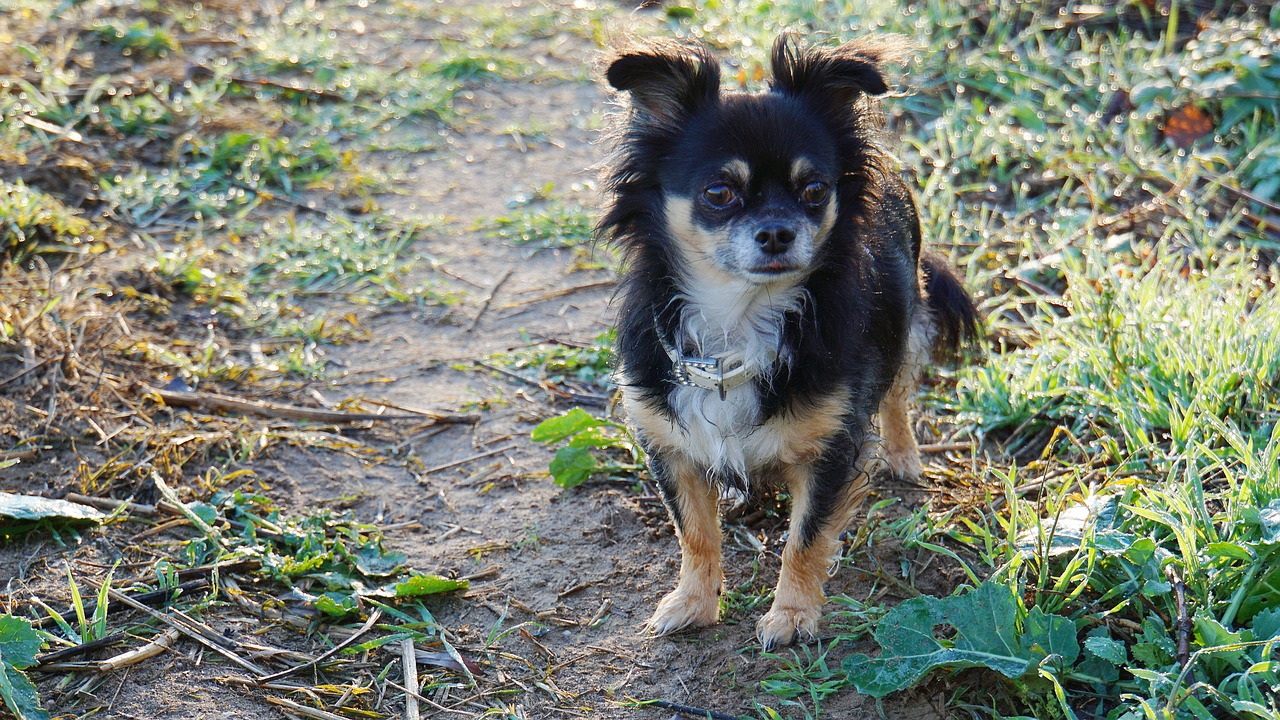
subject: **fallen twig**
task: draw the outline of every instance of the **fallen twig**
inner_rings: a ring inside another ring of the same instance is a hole
[[[709,718],[712,720],[745,720],[744,718],[715,711],[671,702],[663,700],[654,700],[643,703],[645,705],[650,705],[670,710],[678,714],[699,718]]]
[[[280,706],[289,712],[318,720],[349,720],[340,715],[302,705],[286,699],[267,695],[263,698],[273,704]]]
[[[157,396],[165,405],[172,407],[193,408],[255,415],[272,418],[315,421],[336,424],[372,421],[423,421],[424,414],[389,414],[355,413],[289,405],[244,399],[213,393],[174,391],[143,385],[145,394]],[[436,422],[442,422],[439,418],[429,415],[424,416]]]
[[[371,629],[381,617],[382,613],[381,608],[375,608],[364,625],[347,638],[316,658],[306,663],[259,678],[259,683],[267,683],[316,666],[323,662],[352,644]]]
[[[476,454],[454,461],[425,470],[420,474],[424,477],[430,474],[462,465],[472,461],[485,458],[515,449],[520,446],[514,443],[496,449]]]
[[[965,450],[971,450],[974,444],[967,442],[951,442],[949,443],[938,443],[922,444],[918,446],[918,451],[923,454],[938,453]]]
[[[405,720],[419,720],[420,716],[419,711],[418,692],[419,688],[417,676],[417,664],[416,653],[412,638],[406,638],[401,641],[401,654],[403,670],[405,697]]]
[[[480,310],[463,331],[468,333],[472,331],[489,308],[495,295],[513,274],[514,270],[508,269],[504,275],[496,282],[483,301]]]
[[[226,645],[235,645],[235,643],[200,625],[183,614],[178,614],[184,619],[180,621],[174,617],[156,611],[113,589],[107,589],[110,597],[135,609],[140,610],[157,620],[204,645],[251,672],[256,676],[262,676],[267,674],[264,669],[232,652]],[[210,636],[218,639],[216,642]]]
[[[592,282],[545,292],[534,297],[513,302],[502,306],[503,310],[537,303],[562,297],[583,291],[616,285],[617,281],[613,279]]]
[[[180,634],[175,628],[166,631],[147,644],[133,650],[118,655],[98,663],[97,670],[102,673],[109,673],[138,663],[160,654],[170,647],[179,639]]]
[[[167,588],[129,596],[135,601],[149,606],[163,603],[174,597],[175,591],[184,594],[207,587],[208,581],[204,579],[197,579],[182,583],[172,588]],[[42,628],[55,623],[54,617],[51,616],[32,621],[33,627]],[[53,652],[39,662],[51,662],[68,656],[60,654],[76,648],[67,648],[66,650]],[[97,610],[96,601],[85,602],[84,610],[87,616],[92,616]],[[63,615],[69,615],[72,610],[67,610]],[[95,646],[86,650],[103,646]]]
[[[37,657],[34,669],[39,669],[44,665],[60,662],[84,653],[111,646],[121,642],[128,636],[123,632],[117,632],[102,638],[47,653]],[[91,616],[93,612],[86,608],[86,614]],[[38,623],[31,623],[38,628]]]

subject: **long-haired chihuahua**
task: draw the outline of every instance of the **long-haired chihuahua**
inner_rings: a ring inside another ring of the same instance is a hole
[[[758,481],[780,481],[791,494],[790,528],[772,608],[757,623],[757,637],[767,650],[814,635],[825,599],[822,587],[842,534],[879,468],[915,480],[921,468],[909,412],[922,364],[933,354],[952,351],[979,332],[974,302],[941,260],[923,253],[915,202],[883,143],[883,120],[875,97],[888,91],[880,66],[896,52],[892,42],[868,40],[804,49],[785,35],[772,48],[772,83],[761,93],[721,92],[719,62],[704,47],[659,42],[621,51],[607,68],[607,82],[631,100],[615,134],[615,153],[607,169],[608,206],[598,226],[599,235],[623,249],[625,260],[617,338],[625,409],[649,458],[650,471],[674,522],[682,552],[678,584],[659,604],[648,625],[658,635],[717,622],[722,581],[718,499],[729,488],[744,492]]]

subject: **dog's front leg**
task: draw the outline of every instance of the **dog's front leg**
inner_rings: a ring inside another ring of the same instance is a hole
[[[865,497],[869,489],[868,476],[858,461],[858,452],[830,451],[815,463],[786,466],[784,473],[792,498],[789,536],[782,555],[782,565],[772,607],[757,623],[757,636],[766,652],[790,644],[799,637],[809,639],[815,636],[825,598],[822,585],[828,576],[828,569],[838,548],[840,534],[847,526],[853,512]]]
[[[656,634],[662,635],[687,628],[711,625],[717,622],[722,581],[721,560],[721,538],[718,514],[718,490],[699,468],[684,458],[667,453],[650,453],[650,469],[672,518],[681,547],[681,564],[677,588],[662,600],[648,623],[649,629]]]

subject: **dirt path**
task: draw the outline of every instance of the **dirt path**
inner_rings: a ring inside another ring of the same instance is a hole
[[[497,448],[511,448],[491,457],[428,474],[334,465],[330,458],[309,458],[316,472],[298,478],[298,500],[310,506],[357,490],[366,498],[356,512],[386,522],[419,521],[422,530],[388,537],[423,568],[468,575],[495,568],[497,572],[473,583],[472,591],[441,606],[436,618],[472,647],[502,634],[487,650],[495,665],[481,690],[522,689],[504,702],[530,717],[633,717],[642,711],[623,707],[626,700],[655,698],[733,713],[750,713],[753,700],[776,707],[778,698],[759,694],[758,681],[780,668],[778,659],[760,658],[751,629],[760,610],[735,613],[721,626],[673,638],[652,639],[640,627],[660,597],[670,588],[679,558],[676,544],[658,500],[622,486],[595,482],[564,492],[543,477],[550,452],[526,439],[534,421],[571,406],[551,404],[541,390],[466,365],[469,361],[529,344],[529,337],[588,342],[610,325],[609,287],[593,287],[539,302],[540,296],[612,279],[612,270],[574,271],[574,250],[535,250],[487,237],[475,224],[508,211],[507,201],[552,183],[558,200],[592,207],[600,202],[594,184],[607,97],[600,87],[577,80],[542,79],[532,83],[497,83],[473,93],[458,110],[469,120],[439,150],[414,160],[404,196],[383,200],[405,216],[420,213],[450,217],[446,231],[415,249],[467,286],[467,299],[448,322],[435,322],[408,311],[377,317],[373,342],[337,349],[332,355],[356,375],[392,378],[375,388],[345,385],[333,392],[376,393],[394,404],[450,409],[464,403],[498,399],[473,431],[453,430],[415,444],[416,453],[429,468]],[[726,549],[727,585],[766,586],[776,580],[777,554],[759,551],[742,537],[755,534],[772,551],[773,529],[738,528],[729,531]],[[572,35],[546,51],[530,47],[532,63],[571,78],[580,77],[600,48]],[[848,695],[826,705],[827,718],[874,715],[874,703]],[[920,718],[938,715],[933,703],[919,699],[887,706],[888,716]],[[532,124],[546,129],[547,140],[524,145],[503,130]],[[864,581],[843,575],[830,584],[856,596],[869,588]],[[480,483],[465,479],[496,460],[501,469]],[[652,16],[617,13],[624,23],[652,24]],[[436,699],[449,705],[457,694]]]
[[[662,10],[634,11],[628,4],[595,8],[580,1],[452,0],[399,5],[396,13],[354,4],[334,43],[354,62],[406,68],[419,64],[440,38],[495,31],[490,21],[505,14],[524,24],[533,12],[552,29],[505,53],[523,69],[521,78],[470,82],[454,101],[448,127],[424,123],[384,138],[383,146],[432,146],[432,150],[367,152],[360,160],[399,178],[377,204],[398,217],[430,219],[435,230],[410,250],[420,258],[416,278],[462,298],[446,311],[403,304],[358,310],[368,340],[324,348],[331,373],[313,387],[330,403],[356,397],[427,410],[478,409],[482,421],[404,439],[391,454],[397,462],[373,463],[324,449],[279,445],[248,465],[276,501],[294,510],[351,508],[359,520],[389,527],[386,543],[423,571],[474,578],[470,590],[427,603],[460,652],[484,666],[471,688],[444,674],[445,687],[428,693],[440,716],[671,718],[671,710],[635,708],[634,702],[658,699],[743,716],[758,717],[758,704],[780,709],[784,717],[803,717],[806,712],[761,689],[760,680],[821,655],[809,648],[762,657],[752,631],[778,573],[781,524],[774,515],[726,525],[725,574],[730,595],[722,625],[670,638],[649,638],[642,625],[674,580],[679,552],[662,504],[644,485],[595,480],[566,492],[545,476],[552,452],[528,439],[536,422],[575,406],[533,384],[475,365],[475,361],[544,342],[589,343],[609,328],[616,260],[608,249],[544,248],[496,238],[485,228],[515,207],[581,206],[593,217],[600,202],[596,180],[610,98],[590,77],[601,52],[597,37],[625,32],[661,33]],[[205,662],[203,652],[186,648],[96,688],[107,718],[279,717],[280,711],[255,692],[228,685],[226,665]],[[12,575],[14,587],[62,583],[39,570],[84,562],[103,570],[121,557],[112,539],[100,536],[67,550],[46,541],[0,549],[0,575]],[[884,703],[884,715],[918,720],[946,716],[940,691],[925,690]],[[847,691],[823,700],[823,718],[875,717],[876,703]],[[873,581],[846,568],[828,583],[828,590],[864,599],[874,591]],[[56,492],[72,473],[47,464],[50,487],[38,488],[20,475],[7,476],[5,490]],[[320,640],[271,628],[270,642],[315,653]],[[220,633],[255,632],[261,621],[249,618],[217,618]],[[314,191],[307,199],[327,208],[343,199]],[[838,648],[826,656],[833,672],[850,648]],[[892,547],[884,547],[885,562],[896,563]]]

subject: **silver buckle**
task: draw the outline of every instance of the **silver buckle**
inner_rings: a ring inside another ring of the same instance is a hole
[[[721,358],[679,357],[673,364],[673,374],[677,383],[686,386],[717,390],[721,400],[726,398],[726,389],[724,383],[724,376]],[[714,382],[714,386],[710,387],[698,381],[690,375],[690,369],[711,375],[705,378],[707,382]]]

